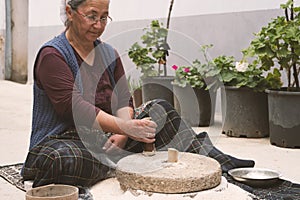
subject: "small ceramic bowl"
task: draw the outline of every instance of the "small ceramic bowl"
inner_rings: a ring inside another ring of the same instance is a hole
[[[69,185],[51,184],[52,185],[47,185],[34,188],[31,189],[26,192],[26,200],[78,200],[78,192],[79,192],[77,187]]]
[[[234,178],[235,180],[246,184],[255,187],[271,187],[277,184],[278,184],[281,174],[278,172],[274,170],[259,168],[237,168],[228,171],[228,174]]]

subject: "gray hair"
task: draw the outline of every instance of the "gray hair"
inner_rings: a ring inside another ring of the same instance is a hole
[[[62,0],[61,3],[61,10],[60,15],[63,22],[66,27],[68,28],[70,22],[69,21],[66,14],[66,5],[69,5],[73,10],[77,10],[78,7],[85,2],[87,1],[85,0]]]

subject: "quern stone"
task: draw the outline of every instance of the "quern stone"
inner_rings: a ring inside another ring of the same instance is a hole
[[[178,162],[173,163],[167,162],[168,156],[168,152],[164,151],[158,152],[153,156],[145,156],[141,153],[131,155],[123,158],[117,163],[116,176],[123,190],[132,189],[161,193],[180,193],[195,192],[213,188],[219,185],[221,181],[221,168],[219,163],[214,159],[196,154],[183,152],[179,152]]]

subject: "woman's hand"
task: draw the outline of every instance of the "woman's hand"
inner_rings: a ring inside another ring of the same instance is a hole
[[[146,143],[153,143],[155,140],[155,131],[156,133],[157,124],[154,122],[148,119],[131,119],[133,120],[128,120],[123,123],[118,124],[121,130],[129,137],[137,141],[143,142]]]
[[[157,124],[149,119],[146,118],[142,119],[127,119],[130,117],[119,117],[113,116],[101,110],[98,114],[94,123],[94,128],[103,130],[103,131],[107,132],[116,133],[124,135],[126,135],[134,140],[146,143],[153,143],[155,140],[155,136],[157,125]]]
[[[107,153],[117,153],[118,151],[119,150],[124,148],[128,139],[128,137],[124,135],[117,134],[113,134],[108,140],[105,144],[103,148],[106,152]]]

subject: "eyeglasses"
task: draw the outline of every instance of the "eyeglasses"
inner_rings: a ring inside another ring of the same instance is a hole
[[[74,11],[76,12],[83,17],[84,17],[89,24],[94,24],[98,23],[99,20],[102,25],[106,25],[110,23],[112,20],[113,19],[109,16],[107,16],[99,18],[95,15],[94,14],[88,15],[86,15],[82,13],[77,10]]]

